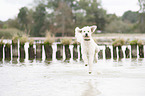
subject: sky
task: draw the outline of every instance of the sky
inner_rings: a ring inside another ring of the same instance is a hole
[[[114,14],[114,13],[118,16],[122,16],[124,12],[130,10],[134,11],[138,11],[139,10],[138,1],[139,0],[100,0],[103,8],[107,10],[107,13]],[[15,18],[19,12],[19,10],[20,8],[25,6],[29,6],[29,7],[33,5],[33,0],[0,0],[0,20],[2,21],[6,21],[6,20]]]
[[[124,12],[129,10],[134,11],[138,11],[140,9],[138,4],[138,0],[101,0],[101,5],[102,3],[103,8],[107,10],[107,13],[110,13],[114,14],[114,13],[118,16],[122,16]]]

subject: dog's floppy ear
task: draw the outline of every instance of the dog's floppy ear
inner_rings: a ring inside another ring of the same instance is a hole
[[[75,30],[75,32],[81,33],[83,31],[78,27],[76,27]]]
[[[91,27],[91,31],[92,33],[95,32],[95,31],[97,27],[96,25],[92,25],[94,26],[89,26]]]

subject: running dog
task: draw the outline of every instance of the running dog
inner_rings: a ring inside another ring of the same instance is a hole
[[[84,27],[81,29],[78,27],[75,28],[75,36],[77,40],[81,45],[81,48],[82,58],[85,64],[85,66],[89,65],[89,74],[93,73],[92,72],[92,68],[94,59],[96,60],[96,52],[97,54],[99,50],[98,46],[93,39],[91,35],[92,35],[93,31],[94,33],[95,31],[97,27],[98,26],[92,25],[94,26],[88,26]]]

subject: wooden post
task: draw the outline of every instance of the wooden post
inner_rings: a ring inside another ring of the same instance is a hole
[[[46,56],[47,61],[48,60],[52,60],[52,56],[53,50],[51,45],[45,44],[44,43],[44,48]]]
[[[139,54],[140,58],[144,58],[144,46],[143,45],[139,45]]]
[[[42,57],[42,44],[40,43],[36,43],[36,59],[40,59],[41,61]]]
[[[127,47],[125,51],[126,58],[130,58],[130,51],[128,47]]]
[[[65,49],[65,52],[66,60],[69,60],[71,57],[70,48],[69,50],[69,45],[64,45]]]
[[[3,50],[4,44],[0,44],[0,62],[3,58]]]
[[[24,45],[26,44],[23,43],[22,45],[20,42],[20,61],[24,61],[25,57],[25,52]]]
[[[24,35],[19,39],[20,43],[20,61],[23,62],[25,58],[25,50],[24,46],[27,41],[28,41],[28,37],[25,35]]]
[[[137,44],[133,45],[131,45],[131,52],[132,58],[137,58]]]
[[[74,45],[73,50],[73,58],[74,60],[78,59],[78,49],[77,51],[78,45],[76,44],[72,44]]]
[[[113,58],[116,59],[117,57],[117,53],[116,46],[113,46]]]
[[[99,59],[103,59],[103,50],[100,50],[98,53],[98,57]]]
[[[15,42],[15,44],[12,40],[12,55],[15,59],[15,57],[18,58],[18,42]]]
[[[7,60],[11,60],[11,44],[7,43],[6,45],[5,43],[5,59]]]
[[[35,58],[34,47],[33,49],[33,44],[29,44],[28,52],[29,56],[29,60],[33,60]]]
[[[80,46],[80,60],[82,60],[82,55],[81,48],[81,44]]]
[[[105,51],[105,55],[106,59],[111,59],[111,51],[109,47],[106,47]]]
[[[57,48],[56,57],[58,60],[62,59],[63,55],[63,45],[61,44],[57,44]]]
[[[122,47],[120,46],[118,46],[118,50],[119,58],[123,58],[124,57],[123,54]]]

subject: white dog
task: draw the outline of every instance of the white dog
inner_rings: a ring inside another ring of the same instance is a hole
[[[98,27],[94,25],[95,26],[92,26],[88,27],[90,26],[84,27],[81,29],[78,27],[75,28],[75,37],[76,37],[78,42],[81,43],[81,47],[82,57],[85,64],[86,67],[89,63],[89,74],[91,74],[92,70],[93,62],[95,58],[96,60],[96,52],[97,54],[99,50],[98,46],[94,41],[91,35],[96,29]]]

